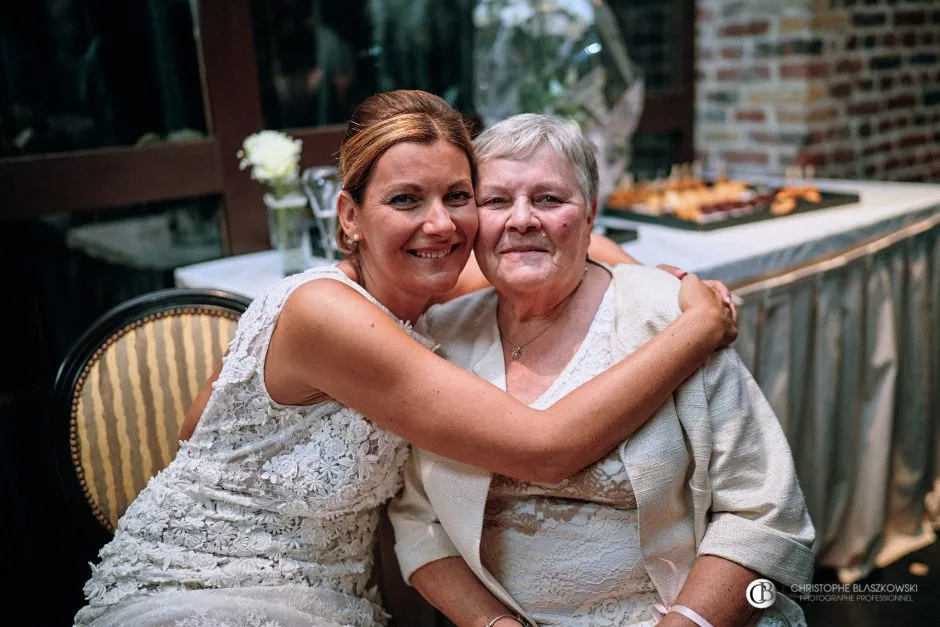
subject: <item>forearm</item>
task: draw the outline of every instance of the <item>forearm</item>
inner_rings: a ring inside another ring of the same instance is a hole
[[[710,555],[702,555],[697,558],[689,575],[675,603],[691,609],[707,620],[715,627],[733,627],[742,625],[751,618],[755,610],[746,600],[746,590],[749,583],[761,576],[757,573],[726,559]],[[695,627],[695,622],[677,613],[670,613],[659,623],[659,627]]]
[[[637,260],[627,253],[614,241],[602,235],[592,233],[588,251],[588,256],[593,259],[613,265],[624,263],[633,264],[640,264]]]
[[[186,441],[192,436],[204,411],[212,392],[212,385],[218,378],[221,372],[222,364],[220,363],[210,378],[200,389],[185,414],[183,423],[180,428],[179,441]]]
[[[512,612],[508,608],[495,598],[470,569],[462,557],[450,557],[432,562],[415,571],[409,582],[421,593],[424,598],[459,627],[484,627],[495,617]],[[493,627],[506,625],[518,627],[518,622],[508,619],[498,621]]]
[[[547,411],[552,416],[546,423],[545,437],[552,439],[547,445],[551,467],[545,469],[550,479],[561,480],[602,456],[633,433],[663,405],[675,389],[702,365],[717,347],[720,340],[716,327],[709,321],[687,313],[680,316],[629,356],[560,401]],[[586,408],[590,408],[592,420],[583,421]]]

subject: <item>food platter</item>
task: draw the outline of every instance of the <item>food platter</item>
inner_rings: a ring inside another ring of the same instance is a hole
[[[707,181],[682,170],[675,172],[668,180],[618,186],[608,197],[604,212],[606,216],[688,230],[707,231],[860,202],[857,194],[819,190],[810,177],[795,178],[789,175],[783,185],[774,186],[720,177],[714,181]]]
[[[597,224],[601,227],[602,234],[619,245],[622,245],[634,241],[638,239],[638,233],[636,229],[626,227],[616,224],[612,224],[599,216]]]

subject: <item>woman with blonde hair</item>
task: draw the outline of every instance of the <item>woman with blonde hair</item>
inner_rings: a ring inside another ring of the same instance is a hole
[[[524,480],[557,481],[599,458],[641,425],[683,380],[717,348],[734,337],[733,314],[717,293],[691,276],[684,279],[678,302],[685,312],[661,334],[618,365],[545,411],[536,411],[492,385],[433,354],[433,343],[412,328],[431,300],[453,290],[466,263],[477,232],[472,143],[462,118],[440,98],[422,92],[402,91],[375,95],[361,104],[350,120],[339,158],[345,184],[338,203],[342,242],[352,253],[348,261],[285,278],[255,300],[243,316],[216,379],[202,390],[183,428],[192,434],[167,468],[153,478],[124,514],[85,587],[88,603],[75,617],[80,625],[171,625],[366,626],[383,624],[387,617],[369,583],[373,541],[380,507],[399,490],[409,443],[465,463]]]

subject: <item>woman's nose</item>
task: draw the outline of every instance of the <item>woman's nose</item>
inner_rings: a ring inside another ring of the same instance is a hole
[[[449,235],[456,230],[456,226],[453,221],[450,213],[440,201],[433,201],[426,215],[423,227],[426,234],[431,235]]]
[[[507,224],[507,228],[511,228],[521,233],[540,228],[540,223],[536,217],[532,206],[528,198],[522,197],[518,197],[514,203]]]

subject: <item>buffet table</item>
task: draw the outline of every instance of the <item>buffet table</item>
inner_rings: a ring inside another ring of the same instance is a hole
[[[850,582],[935,540],[933,526],[940,524],[940,489],[933,489],[940,472],[940,185],[819,180],[820,188],[859,192],[860,203],[706,232],[686,231],[604,217],[614,225],[636,227],[639,238],[622,247],[644,264],[668,263],[730,284],[741,299],[737,349],[777,413],[790,441],[804,493],[817,530],[818,565],[836,568],[842,581]],[[279,278],[277,257],[268,251],[179,268],[174,274],[178,286],[222,288],[253,297]]]
[[[730,285],[782,270],[846,248],[861,241],[891,232],[924,216],[940,211],[940,185],[880,182],[818,180],[821,189],[859,193],[861,202],[820,211],[789,216],[706,232],[689,231],[634,222],[620,217],[604,219],[612,224],[636,228],[640,237],[636,240],[622,247],[643,264],[667,263],[709,278],[721,280]]]

